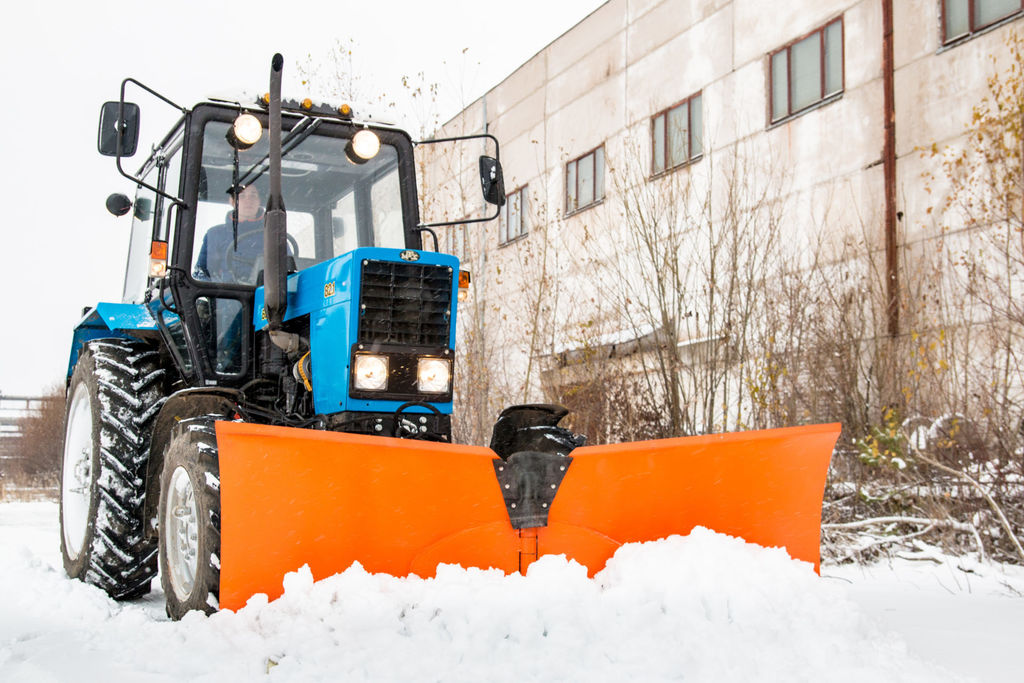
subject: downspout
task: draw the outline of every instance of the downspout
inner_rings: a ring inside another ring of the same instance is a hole
[[[885,197],[884,220],[886,273],[887,320],[887,333],[892,338],[898,337],[900,328],[899,313],[899,285],[897,228],[895,125],[894,80],[893,0],[882,0],[883,38],[884,139],[883,148],[884,195]]]

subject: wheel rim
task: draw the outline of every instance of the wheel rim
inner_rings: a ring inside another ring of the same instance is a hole
[[[62,463],[61,509],[63,533],[66,551],[70,559],[77,559],[81,553],[87,531],[93,473],[92,468],[94,452],[92,408],[88,387],[81,382],[74,391],[68,417]]]
[[[171,475],[168,489],[168,500],[164,520],[166,553],[170,583],[178,599],[184,601],[190,596],[194,588],[198,565],[198,518],[194,492],[191,480],[184,468],[178,466]]]

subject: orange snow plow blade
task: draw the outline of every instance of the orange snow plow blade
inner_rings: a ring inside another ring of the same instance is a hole
[[[685,535],[698,525],[766,547],[785,546],[790,556],[819,566],[820,514],[828,465],[841,428],[838,423],[578,448],[572,452],[573,461],[553,503],[547,527],[538,530],[538,554],[564,553],[588,567],[592,576],[623,543],[655,540],[673,534]]]
[[[785,546],[792,557],[819,564],[820,510],[827,468],[840,426],[824,425],[577,448],[573,451],[547,514],[546,526],[514,529],[496,470],[509,466],[487,448],[218,421],[221,504],[220,607],[237,610],[256,592],[274,599],[282,593],[282,576],[308,563],[316,580],[341,572],[357,561],[369,572],[432,577],[439,562],[520,572],[541,554],[563,554],[587,566],[591,576],[601,569],[621,544],[687,533],[698,524],[766,546]]]

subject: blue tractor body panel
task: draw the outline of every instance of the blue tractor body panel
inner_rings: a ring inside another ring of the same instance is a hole
[[[132,332],[154,332],[158,329],[156,321],[148,307],[143,304],[133,304],[101,302],[87,312],[74,329],[72,344],[67,373],[69,379],[73,372],[83,345],[88,341],[101,338],[129,338]]]
[[[289,276],[287,282],[288,295],[285,321],[309,315],[311,355],[316,370],[311,375],[315,411],[320,414],[331,414],[344,411],[377,412],[394,412],[403,401],[357,399],[349,396],[352,348],[358,338],[359,312],[352,309],[358,305],[361,283],[361,265],[364,260],[403,262],[402,255],[416,254],[418,264],[451,267],[453,281],[449,323],[448,348],[454,350],[459,261],[455,256],[433,252],[368,247],[357,249]],[[264,288],[256,289],[253,325],[258,330],[267,326],[264,305]],[[452,414],[452,402],[432,403],[443,414]],[[428,412],[425,408],[414,406],[408,412]]]

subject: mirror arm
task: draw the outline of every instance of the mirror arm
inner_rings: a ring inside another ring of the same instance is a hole
[[[116,137],[116,155],[115,164],[118,171],[122,176],[147,189],[167,199],[180,208],[188,208],[184,201],[144,182],[140,179],[130,174],[124,170],[121,163],[122,157],[122,140],[119,133]],[[134,84],[183,113],[183,118],[188,116],[188,110],[178,105],[164,96],[135,79],[128,77],[123,80],[120,89],[120,97],[118,109],[118,127],[122,125],[124,115],[123,111],[125,100],[125,93],[126,87],[129,82]]]
[[[500,146],[498,140],[494,135],[487,133],[414,141],[415,146],[450,142],[454,142],[477,139],[489,139],[493,141],[495,150],[494,159],[500,163]],[[416,230],[419,231],[429,228],[468,224],[482,222],[488,222],[498,218],[501,212],[501,206],[498,206],[494,215],[487,217],[454,221],[427,223],[421,223],[417,225]]]
[[[494,215],[487,217],[460,220],[456,221],[439,222],[429,223],[421,223],[417,225],[416,230],[419,231],[435,227],[451,226],[456,225],[461,225],[474,223],[491,221],[497,218],[501,212],[501,206],[497,207]]]
[[[184,115],[188,113],[187,109],[177,104],[153,89],[133,78],[129,77],[123,80],[121,86],[121,101],[123,102],[127,83],[131,82],[179,111]]]
[[[495,150],[494,159],[500,162],[500,148],[498,140],[493,134],[486,133],[476,134],[461,136],[423,140],[413,142],[414,146],[444,143],[478,139],[489,139],[493,141]]]
[[[121,158],[119,154],[116,159],[116,167],[120,174],[126,178],[132,181],[139,186],[143,187],[167,199],[174,205],[184,209],[188,209],[187,204],[180,198],[176,197],[161,190],[124,171],[121,165]]]

